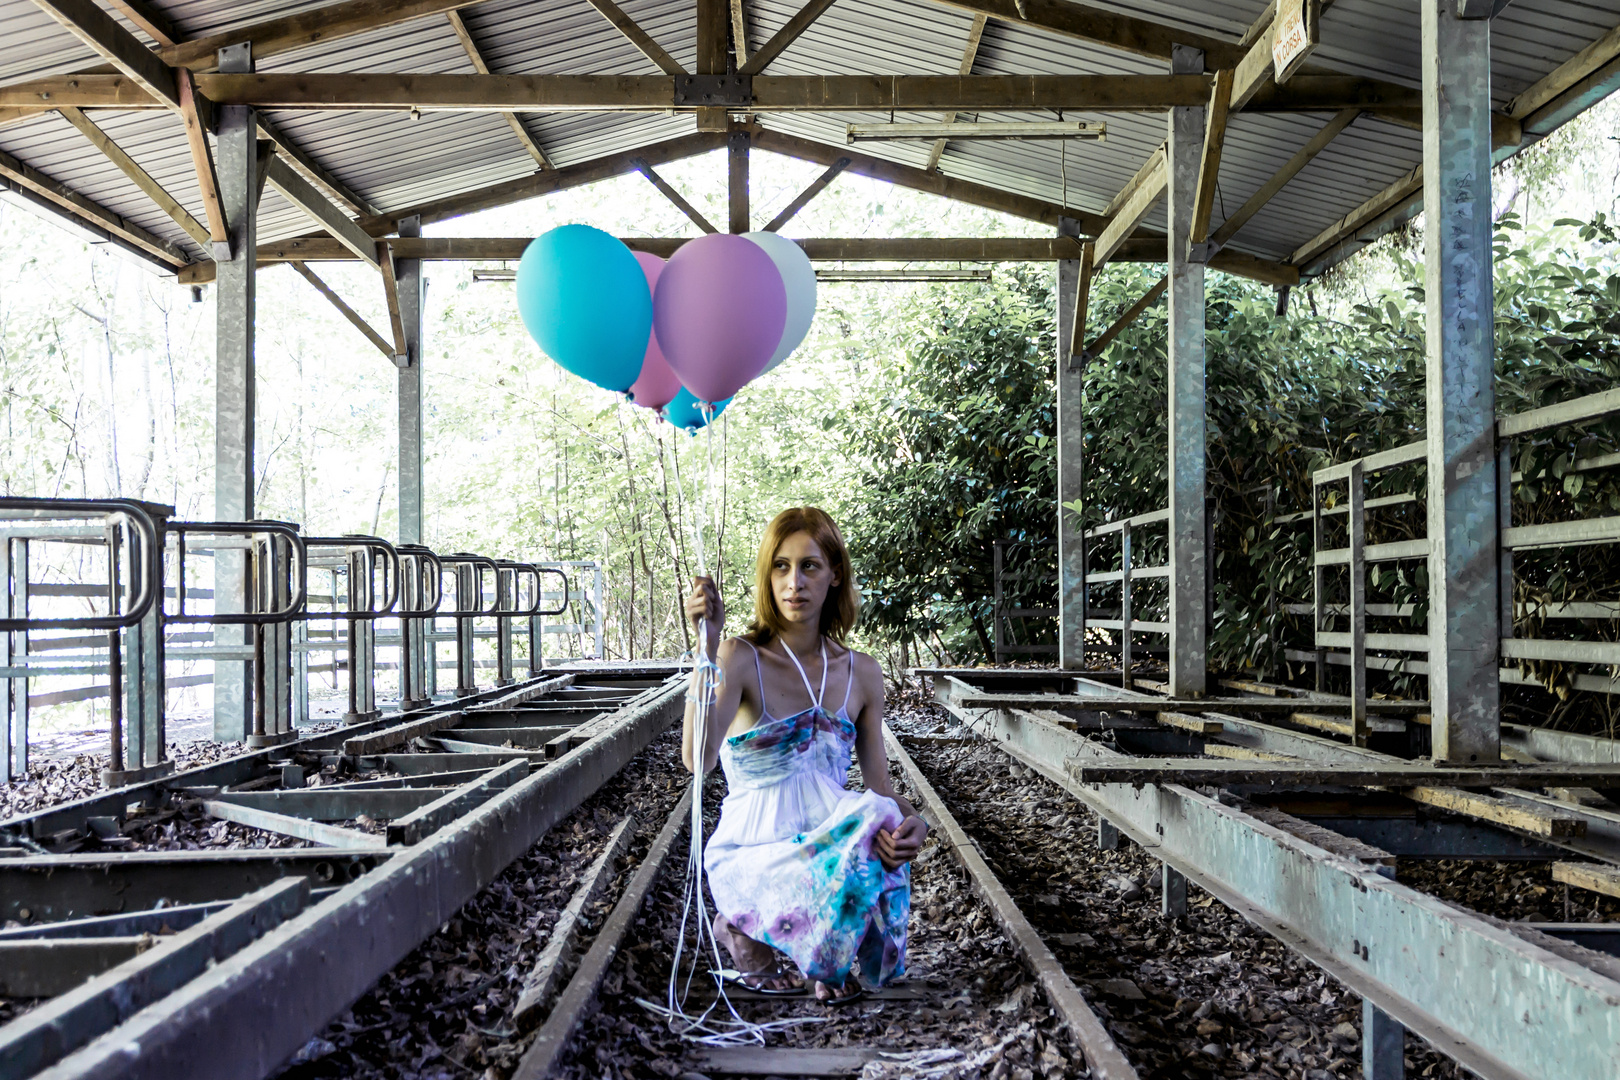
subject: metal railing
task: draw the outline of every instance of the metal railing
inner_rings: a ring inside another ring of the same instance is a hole
[[[1168,565],[1138,566],[1133,561],[1133,535],[1136,530],[1169,523],[1170,510],[1163,509],[1100,525],[1084,532],[1085,552],[1089,562],[1095,542],[1118,535],[1120,548],[1120,570],[1085,573],[1083,600],[1086,612],[1085,626],[1116,631],[1120,634],[1120,662],[1124,689],[1132,686],[1133,635],[1137,633],[1170,634],[1169,622],[1135,619],[1133,608],[1133,581],[1137,579],[1167,579],[1171,571]],[[1119,588],[1119,618],[1093,618],[1090,604],[1091,590],[1096,585]]]

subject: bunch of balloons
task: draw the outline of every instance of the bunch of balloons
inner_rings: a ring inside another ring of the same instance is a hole
[[[782,363],[804,341],[814,317],[817,278],[800,246],[774,233],[710,234],[683,244],[669,260],[632,250],[617,238],[590,226],[576,224],[557,227],[532,241],[523,255],[515,277],[521,318],[541,349],[563,368],[596,385],[628,395],[636,405],[654,409],[678,427],[694,431],[719,414],[745,384]]]

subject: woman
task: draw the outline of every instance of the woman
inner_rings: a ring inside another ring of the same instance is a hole
[[[782,511],[766,529],[756,564],[756,613],[746,634],[719,643],[725,608],[711,579],[698,579],[685,607],[688,619],[707,628],[706,654],[715,656],[721,673],[702,748],[695,747],[695,692],[688,697],[683,747],[685,765],[706,772],[721,763],[729,786],[720,821],[705,850],[705,867],[717,910],[715,936],[728,950],[745,986],[768,993],[802,993],[805,977],[814,981],[816,998],[834,1004],[851,1002],[863,993],[852,967],[870,984],[880,985],[904,973],[910,862],[927,836],[928,826],[892,788],[882,738],[883,676],[875,660],[843,644],[857,614],[858,600],[843,539],[829,515],[807,506]],[[852,749],[860,764],[866,791],[848,792],[845,785]],[[791,956],[799,972],[778,969],[773,948]]]

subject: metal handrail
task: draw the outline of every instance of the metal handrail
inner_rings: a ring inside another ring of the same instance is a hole
[[[532,613],[537,616],[544,616],[559,615],[565,613],[569,602],[568,598],[570,584],[566,572],[557,567],[550,567],[533,564],[537,575],[537,591],[543,596],[543,592],[538,584],[538,574],[554,573],[562,579],[562,606],[553,610],[540,610]]]
[[[497,584],[496,609],[501,616],[516,617],[529,617],[538,615],[540,606],[543,602],[542,588],[538,569],[535,565],[508,560],[495,560],[498,569]],[[520,589],[518,574],[532,575],[534,582],[534,604],[528,609],[509,608],[504,607],[505,599],[505,592],[500,586],[499,572],[512,572],[512,600],[515,606]]]
[[[165,614],[164,621],[170,623],[205,623],[217,625],[263,625],[295,619],[303,612],[307,595],[305,539],[297,532],[297,526],[281,522],[263,521],[244,522],[171,522],[168,528],[177,535],[180,549],[183,554],[186,534],[249,537],[261,534],[282,536],[287,539],[294,560],[290,575],[294,590],[286,607],[264,612],[218,612],[202,615],[184,613],[184,590],[179,590],[179,611],[175,614]],[[277,558],[274,545],[270,545],[272,561]]]
[[[0,498],[0,512],[17,511],[36,519],[101,516],[108,520],[118,514],[140,532],[146,559],[137,559],[133,550],[130,557],[132,567],[147,563],[145,572],[140,575],[142,585],[129,609],[120,615],[55,618],[0,618],[0,631],[28,631],[50,629],[119,630],[137,625],[149,614],[156,599],[158,575],[151,564],[151,554],[157,547],[160,538],[157,526],[145,508],[133,500],[72,500],[13,498]],[[109,568],[109,577],[116,581],[116,568]]]
[[[306,550],[312,548],[360,548],[366,550],[368,571],[375,569],[375,557],[379,552],[386,558],[385,589],[391,585],[392,592],[384,591],[388,601],[379,607],[374,606],[363,611],[352,608],[354,587],[351,581],[349,588],[351,609],[343,611],[312,613],[306,610],[300,614],[306,621],[340,617],[355,619],[375,620],[391,613],[399,601],[402,587],[400,553],[394,546],[381,538],[358,535],[336,537],[312,537],[304,539]]]

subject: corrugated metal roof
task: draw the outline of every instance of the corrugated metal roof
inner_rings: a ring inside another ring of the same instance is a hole
[[[312,159],[384,212],[532,175],[536,164],[500,115],[279,111],[268,117]],[[927,0],[839,0],[773,63],[771,73],[955,74],[974,16]],[[1422,138],[1413,130],[1363,115],[1237,235],[1233,249],[1281,260],[1420,162]],[[1098,212],[1165,138],[1161,114],[1112,113],[1105,144],[953,142],[941,161],[945,174],[1057,203]],[[584,0],[489,0],[461,11],[492,70],[513,73],[654,73],[657,68]],[[1620,22],[1620,0],[1518,0],[1493,22],[1493,96],[1500,106]],[[0,128],[0,148],[193,255],[204,256],[195,243],[66,122],[51,114]],[[473,68],[444,15],[435,15],[269,57],[259,64],[264,71],[465,73]],[[1338,0],[1324,16],[1318,67],[1419,86],[1418,9],[1408,0]],[[1118,74],[1163,72],[1163,62],[994,19],[983,36],[974,74]],[[1233,120],[1225,147],[1215,221],[1236,208],[1329,119],[1327,114],[1240,114]],[[691,132],[689,115],[550,114],[525,116],[523,123],[556,165],[566,166]],[[0,0],[0,83],[96,67],[100,58],[27,0]],[[201,221],[204,216],[181,125],[169,114],[100,112],[92,118]],[[1234,41],[1265,7],[1264,0],[1089,0],[1097,6]],[[201,36],[324,5],[331,0],[160,0],[154,3],[187,36]],[[623,0],[623,9],[688,70],[695,65],[695,10],[691,0]],[[833,145],[843,145],[846,123],[886,121],[887,115],[771,114],[764,126]],[[747,0],[747,44],[756,50],[798,11],[803,0]],[[259,233],[266,241],[309,232],[309,219],[269,190],[260,212]],[[861,144],[864,152],[917,167],[927,163],[929,143]],[[1162,207],[1146,224],[1162,229]]]

